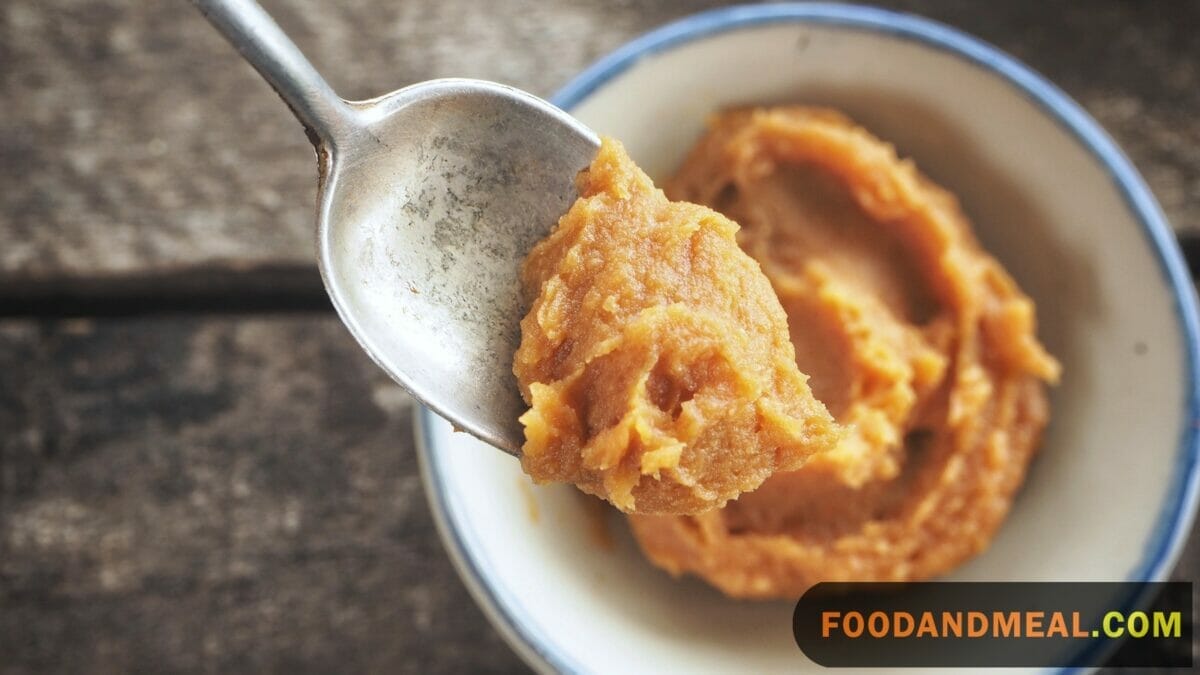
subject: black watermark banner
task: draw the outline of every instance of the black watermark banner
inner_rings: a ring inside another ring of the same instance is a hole
[[[1191,583],[1011,582],[927,582],[919,583],[818,583],[799,600],[793,618],[793,630],[798,647],[813,661],[826,667],[928,667],[951,666],[984,667],[1082,667],[1108,665],[1127,667],[1190,667],[1194,664],[1193,635],[1195,620]]]

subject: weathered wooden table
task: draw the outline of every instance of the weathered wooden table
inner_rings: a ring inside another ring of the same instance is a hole
[[[355,672],[504,672],[524,670],[461,587],[436,536],[416,472],[407,398],[372,366],[328,310],[311,257],[315,162],[301,132],[277,99],[186,3],[121,0],[7,0],[0,8],[0,525],[0,672]],[[946,21],[1001,46],[1049,76],[1087,107],[1123,145],[1148,180],[1190,249],[1200,221],[1200,2],[979,2],[912,0],[883,3]],[[342,94],[361,98],[430,77],[458,75],[501,80],[546,96],[594,58],[653,25],[720,3],[707,0],[496,0],[271,0],[265,3]],[[1195,533],[1176,576],[1195,579],[1200,567]]]

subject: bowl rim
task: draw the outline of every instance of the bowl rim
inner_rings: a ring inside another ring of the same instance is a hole
[[[887,35],[910,40],[961,58],[1008,84],[1077,141],[1106,170],[1147,239],[1173,295],[1175,313],[1183,341],[1187,385],[1184,420],[1175,461],[1174,483],[1169,487],[1141,561],[1129,581],[1163,581],[1177,559],[1194,518],[1200,493],[1200,326],[1195,289],[1175,236],[1156,200],[1137,170],[1104,130],[1081,106],[1036,71],[983,40],[928,18],[874,7],[834,3],[776,3],[763,5],[722,7],[686,16],[637,37],[596,61],[565,85],[550,100],[567,111],[645,57],[713,35],[766,24],[809,23]],[[419,460],[428,500],[440,535],[461,578],[492,623],[528,664],[540,670],[576,673],[586,670],[544,636],[518,599],[494,576],[471,530],[462,528],[464,509],[457,496],[444,489],[446,467],[433,449],[432,425],[438,420],[433,412],[418,405],[414,416]],[[1113,606],[1130,611],[1148,600],[1145,592],[1134,592]],[[1077,664],[1096,656],[1088,651],[1077,655]],[[1067,672],[1081,669],[1077,666],[1063,669]]]

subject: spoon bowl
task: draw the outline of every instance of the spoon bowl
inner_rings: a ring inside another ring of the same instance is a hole
[[[599,142],[588,129],[552,105],[511,87],[477,80],[447,79],[422,83],[354,107],[357,121],[343,138],[335,138],[322,179],[317,228],[319,262],[327,290],[343,322],[374,360],[420,401],[487,443],[516,454],[524,438],[517,420],[524,407],[511,366],[519,340],[519,322],[526,308],[519,277],[521,262],[535,243],[546,235],[576,197],[574,178],[595,153]]]
[[[254,0],[192,0],[195,5],[277,91],[303,125],[317,152],[319,172],[317,235],[318,262],[327,291],[342,321],[375,362],[417,399],[464,431],[514,455],[520,452],[524,434],[517,419],[524,407],[511,366],[519,340],[519,322],[527,306],[519,279],[520,264],[534,244],[545,236],[578,195],[573,180],[592,160],[600,144],[594,132],[553,105],[519,89],[481,80],[443,79],[419,83],[369,101],[351,102],[340,99],[263,9]]]

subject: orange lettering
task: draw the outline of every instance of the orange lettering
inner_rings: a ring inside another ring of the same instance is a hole
[[[922,613],[917,632],[917,637],[938,637],[937,625],[932,613],[928,611]]]
[[[1020,637],[1020,616],[1018,612],[1000,612],[998,611],[993,613],[993,637]]]
[[[871,636],[875,638],[881,638],[887,635],[889,628],[888,616],[883,612],[877,611],[871,613],[868,617],[868,630]]]
[[[837,627],[837,620],[840,616],[840,612],[824,611],[822,614],[822,638],[829,638],[831,630]]]
[[[1057,636],[1065,638],[1069,636],[1066,625],[1065,618],[1061,612],[1053,612],[1051,618],[1049,626],[1046,632],[1046,637],[1053,637]]]
[[[1080,627],[1080,612],[1072,612],[1073,620],[1073,624],[1072,637],[1077,638],[1085,638],[1090,637],[1090,633]]]
[[[864,623],[862,614],[855,611],[845,613],[843,620],[843,633],[850,638],[857,638],[861,636],[863,632],[863,627]],[[853,628],[851,627],[852,623],[856,626]]]
[[[901,638],[909,637],[913,633],[914,627],[914,618],[909,612],[900,611],[893,614],[894,626],[894,637]]]
[[[986,614],[976,611],[970,611],[967,617],[968,628],[967,635],[971,638],[976,638],[984,636],[987,632],[988,618]]]
[[[962,638],[962,616],[961,612],[942,612],[942,637],[949,637],[953,633],[954,637]]]
[[[1042,627],[1042,623],[1044,616],[1044,612],[1027,612],[1025,616],[1025,636],[1031,638],[1040,638],[1045,637]]]

